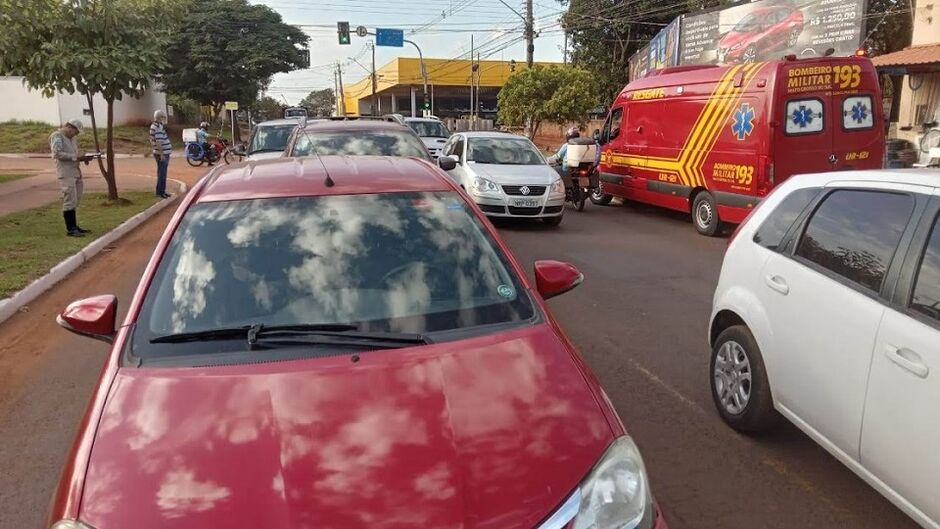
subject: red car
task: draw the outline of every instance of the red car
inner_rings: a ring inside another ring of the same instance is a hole
[[[718,50],[718,63],[732,63],[736,62],[749,63],[755,62],[759,56],[769,52],[796,45],[804,25],[804,17],[801,10],[786,6],[768,6],[754,9],[737,23],[732,29],[720,38]]]
[[[666,528],[666,524],[653,499],[641,456],[593,375],[549,311],[544,300],[576,287],[584,277],[571,264],[536,261],[532,285],[491,224],[438,167],[416,158],[322,156],[269,160],[216,168],[193,189],[172,219],[148,266],[124,322],[116,327],[116,298],[101,296],[72,303],[58,318],[71,331],[114,344],[66,465],[47,527],[112,529],[257,527],[370,529],[429,528]]]

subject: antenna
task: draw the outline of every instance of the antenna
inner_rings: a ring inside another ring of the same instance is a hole
[[[313,153],[313,154],[320,163],[323,168],[326,175],[324,182],[325,187],[332,187],[336,184],[329,174],[326,166],[316,149],[313,139],[310,137],[306,130],[306,121],[305,118],[300,126],[300,129],[304,136],[307,140]]]

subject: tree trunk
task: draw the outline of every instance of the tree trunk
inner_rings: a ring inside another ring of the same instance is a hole
[[[106,165],[107,169],[103,174],[104,179],[106,180],[108,192],[108,196],[110,200],[118,200],[118,193],[115,178],[114,156],[113,145],[113,117],[114,97],[106,98],[107,106],[107,121],[106,142],[107,150],[106,155],[107,161]]]
[[[92,124],[92,129],[96,152],[101,152],[98,131],[96,123],[96,116],[93,104],[93,94],[89,92],[85,94],[88,102]],[[104,176],[106,172],[102,159],[98,158],[97,162],[101,173]]]

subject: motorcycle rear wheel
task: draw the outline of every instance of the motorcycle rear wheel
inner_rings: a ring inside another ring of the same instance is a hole
[[[228,165],[232,163],[232,156],[230,152],[226,149],[223,156],[223,160],[226,165]]]
[[[204,164],[204,159],[200,159],[196,160],[188,156],[186,158],[188,164],[193,167],[198,167]]]

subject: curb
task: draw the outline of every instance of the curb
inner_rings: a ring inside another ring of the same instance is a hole
[[[143,211],[133,216],[122,223],[109,232],[94,240],[75,254],[65,259],[51,268],[48,272],[8,298],[0,300],[0,324],[15,314],[23,307],[62,280],[104,249],[173,203],[188,190],[187,185],[179,180],[169,179],[179,185],[178,193],[170,199],[160,201]]]

